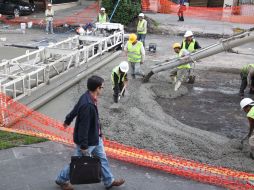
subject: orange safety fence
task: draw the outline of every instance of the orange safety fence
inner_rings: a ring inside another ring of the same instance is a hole
[[[170,154],[165,154],[146,150],[124,145],[110,140],[104,139],[105,149],[109,157],[119,160],[162,171],[197,181],[227,188],[233,190],[254,190],[254,186],[252,184],[254,181],[254,174],[233,170],[232,169],[214,166],[186,159]],[[57,142],[63,143],[69,145],[73,145],[72,135],[73,133],[73,128],[64,129],[62,123],[45,115],[35,111],[3,94],[0,94],[0,118],[1,125],[0,130],[45,138]]]
[[[190,6],[186,6],[186,10],[184,11],[184,15],[187,19],[189,17],[194,18],[198,18],[202,19],[220,21],[235,22],[245,24],[254,24],[254,4],[249,4],[251,5],[229,6],[222,8],[224,7],[202,7]],[[152,6],[154,10],[159,13],[168,14],[177,14],[177,13],[179,9],[179,5],[169,0],[142,0],[142,10],[146,12],[152,11]],[[157,8],[158,9],[154,9],[155,4]]]
[[[55,15],[54,22],[53,21],[54,27],[56,27],[61,26],[65,24],[72,25],[84,25],[90,22],[96,21],[95,20],[98,14],[99,6],[98,2],[97,2],[90,5],[82,10],[69,15],[64,16],[60,18],[61,17],[57,16],[57,12]],[[0,21],[4,22],[6,24],[15,24],[31,22],[33,23],[33,25],[41,26],[45,26],[46,24],[44,15],[40,16],[40,15],[36,18],[32,17],[34,16],[32,15],[28,16],[24,16],[18,17],[11,19],[9,19],[5,16],[0,17]]]

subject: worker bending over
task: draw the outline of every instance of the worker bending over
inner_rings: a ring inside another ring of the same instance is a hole
[[[192,53],[198,49],[202,48],[201,47],[197,41],[193,38],[193,34],[192,31],[186,31],[185,35],[184,36],[185,39],[183,41],[181,45],[181,49],[185,49],[189,51],[191,53]]]
[[[137,40],[142,42],[144,47],[145,47],[145,40],[147,32],[147,22],[144,18],[145,15],[142,13],[140,13],[138,19],[139,17],[139,21],[137,27],[137,31],[138,37],[137,35]]]
[[[127,75],[128,69],[129,71],[129,66],[128,62],[124,61],[122,62],[112,70],[111,78],[112,80],[114,94],[113,95],[113,99],[115,103],[118,103],[119,95],[122,96],[124,96],[125,88],[127,84],[128,80]],[[120,94],[121,93],[123,94]]]
[[[248,98],[245,98],[241,100],[240,105],[242,110],[247,113],[247,117],[249,121],[249,131],[248,135],[240,142],[243,144],[243,141],[248,139],[251,151],[250,154],[250,156],[253,160],[254,158],[254,137],[253,133],[254,127],[254,101],[252,99]]]
[[[173,69],[170,73],[170,76],[173,82],[174,84],[175,82],[175,86],[174,90],[177,91],[181,85],[181,84],[187,77],[191,68],[191,65],[189,64],[183,64],[185,65],[177,66],[179,67]],[[189,52],[185,49],[181,49],[181,45],[178,43],[174,43],[173,46],[173,48],[175,52],[176,53],[178,58],[184,57],[185,56],[189,54]]]
[[[254,64],[247,64],[249,65],[245,65],[241,70],[240,74],[241,80],[241,84],[239,94],[243,99],[244,96],[244,91],[248,84],[249,89],[250,87],[249,93],[252,94],[254,93]]]
[[[141,69],[140,65],[144,63],[145,55],[145,50],[143,46],[143,43],[137,40],[137,35],[135,34],[130,34],[129,39],[124,48],[124,50],[128,58],[128,61],[130,65],[131,75],[134,80],[136,77],[136,75],[140,75],[140,76],[144,77],[144,74]]]
[[[105,8],[102,7],[100,10],[100,12],[97,17],[97,22],[102,23],[110,22],[108,16],[105,11]]]

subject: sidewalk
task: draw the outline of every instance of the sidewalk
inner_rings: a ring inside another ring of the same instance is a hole
[[[83,5],[79,5],[71,8],[60,10],[55,11],[54,22],[54,26],[61,26],[65,24],[72,25],[74,25],[85,24],[89,22],[93,22],[95,20],[98,13],[98,4],[94,1],[85,1],[87,2]],[[7,19],[5,14],[1,18],[0,16],[0,21],[2,21],[7,24],[13,24],[26,23],[32,21],[33,25],[37,25],[41,26],[45,25],[45,16],[44,12],[40,12],[36,13],[33,13],[33,14],[12,19]]]
[[[61,168],[70,161],[73,149],[53,142],[44,142],[46,143],[35,144],[25,147],[19,147],[0,151],[0,169],[1,171],[0,176],[1,190],[55,190],[60,189],[54,182],[55,177]],[[113,171],[112,171],[116,178],[125,178],[126,182],[122,187],[112,189],[127,190],[172,190],[180,190],[184,189],[193,190],[222,190],[223,188],[216,187],[192,181],[161,172],[144,168],[137,166],[113,160],[110,160],[110,164]],[[74,186],[76,190],[86,189],[89,190],[105,190],[103,184],[99,184],[79,185]]]
[[[181,34],[185,33],[186,30],[191,30],[194,32],[195,36],[206,37],[211,37],[220,38],[224,36],[229,36],[233,34],[234,34],[234,30],[238,28],[241,29],[245,30],[254,27],[254,25],[250,24],[241,24],[228,22],[218,21],[214,21],[201,19],[197,19],[185,17],[185,22],[180,22],[176,20],[178,20],[178,16],[177,15],[167,14],[158,14],[160,13],[154,14],[148,13],[145,15],[154,20],[158,23],[158,28],[165,34]]]

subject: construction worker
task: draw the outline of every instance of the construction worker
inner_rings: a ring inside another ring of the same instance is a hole
[[[127,61],[122,61],[119,65],[115,67],[112,71],[111,77],[112,81],[114,94],[113,93],[113,98],[115,103],[118,103],[119,95],[120,95],[124,96],[125,88],[127,84],[128,80],[127,75],[127,73],[129,69],[129,65]],[[121,93],[123,94],[120,94]]]
[[[249,122],[249,132],[247,136],[243,139],[241,141],[242,146],[244,142],[244,141],[248,139],[251,151],[250,154],[250,156],[253,160],[254,158],[254,136],[253,132],[254,128],[254,101],[252,99],[248,98],[245,98],[241,100],[240,105],[242,110],[247,113],[247,117]]]
[[[181,49],[185,49],[189,51],[191,53],[201,48],[199,44],[193,37],[193,32],[191,31],[186,31],[185,35],[184,36],[185,39],[183,41],[181,45]]]
[[[141,70],[140,65],[144,63],[145,55],[145,50],[142,42],[138,41],[137,39],[137,35],[133,33],[129,35],[129,39],[124,48],[124,50],[128,58],[128,61],[130,65],[131,73],[132,78],[135,79],[136,77],[136,75],[140,75],[144,78],[144,74]]]
[[[108,15],[105,13],[105,8],[102,7],[100,10],[100,12],[97,17],[97,22],[102,23],[110,22],[109,21]]]
[[[147,22],[144,18],[145,15],[142,13],[140,13],[138,19],[139,17],[139,21],[137,27],[137,36],[138,34],[137,40],[142,42],[144,47],[145,47],[145,40],[147,32]]]
[[[171,80],[172,78],[173,83],[175,83],[175,87],[174,90],[177,91],[181,85],[181,83],[185,80],[187,75],[189,74],[189,70],[191,69],[191,65],[189,64],[186,64],[179,66],[171,71],[170,74]],[[181,49],[181,45],[178,43],[174,43],[173,46],[173,48],[175,52],[176,53],[178,58],[180,58],[188,55],[190,53],[185,49]]]
[[[250,87],[249,93],[252,94],[254,93],[254,64],[247,64],[249,65],[245,65],[241,70],[240,75],[242,81],[241,84],[239,94],[243,99],[244,93],[244,91],[248,84],[249,89]]]
[[[183,14],[186,9],[186,7],[184,3],[186,1],[182,0],[179,0],[179,7],[177,15],[178,15],[179,19],[178,21],[184,21],[184,14]]]
[[[49,27],[50,29],[51,34],[54,34],[53,29],[53,24],[54,10],[52,8],[52,4],[49,3],[45,12],[45,15],[46,19],[45,17],[46,23],[46,32],[48,35],[49,31]]]

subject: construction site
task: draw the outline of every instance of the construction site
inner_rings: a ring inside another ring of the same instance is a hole
[[[34,16],[19,17],[11,20],[1,17],[0,30],[1,124],[0,130],[43,138],[51,141],[37,144],[26,145],[0,151],[1,189],[15,190],[42,189],[60,189],[53,183],[58,170],[68,163],[73,152],[73,133],[74,123],[65,130],[62,125],[66,116],[87,89],[87,79],[94,74],[105,79],[103,92],[98,102],[98,107],[106,152],[112,164],[113,173],[126,179],[125,184],[118,188],[123,190],[144,189],[173,190],[188,189],[195,190],[202,189],[215,190],[224,189],[245,190],[254,189],[254,161],[250,156],[251,149],[248,141],[240,142],[249,133],[249,124],[246,114],[240,107],[242,97],[238,95],[241,84],[240,72],[245,65],[253,64],[254,52],[254,8],[252,3],[236,4],[235,0],[217,4],[206,1],[206,8],[201,2],[195,1],[189,2],[183,23],[178,21],[177,6],[174,1],[146,1],[142,2],[142,11],[145,15],[145,19],[149,21],[145,44],[145,60],[141,67],[145,76],[137,76],[134,80],[128,72],[128,84],[123,97],[119,98],[119,102],[114,104],[111,74],[113,68],[128,59],[123,48],[128,41],[130,33],[135,33],[137,20],[127,26],[117,23],[96,23],[96,18],[101,6],[97,1],[89,1],[81,5],[56,12],[56,17],[54,34],[45,34],[45,25],[41,25],[41,19],[45,16],[40,13]],[[174,43],[182,43],[186,31],[192,31],[201,48],[185,57],[178,59],[172,47]],[[171,70],[187,63],[192,65],[191,74],[196,77],[192,83],[183,82],[177,91],[170,75]],[[89,22],[95,23],[93,34],[82,35],[76,34],[76,28]],[[104,189],[103,185],[76,185],[74,189]],[[20,28],[20,23],[33,22],[33,28]],[[246,88],[244,97],[253,98],[253,94],[249,94]],[[11,181],[15,178],[16,182]]]

